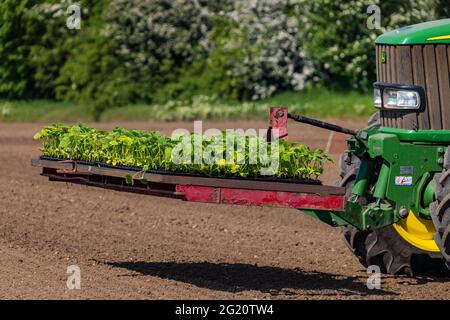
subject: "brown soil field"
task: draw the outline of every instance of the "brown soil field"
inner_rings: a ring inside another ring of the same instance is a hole
[[[369,290],[365,284],[369,275],[343,243],[340,230],[327,226],[296,210],[193,203],[178,200],[125,193],[77,185],[51,182],[39,175],[41,170],[30,166],[30,159],[39,155],[39,144],[31,138],[44,124],[0,124],[0,299],[414,299],[450,299],[449,278],[443,279],[381,276],[382,290]],[[329,134],[326,130],[290,123],[290,139],[316,147],[326,148]],[[161,131],[169,135],[176,128],[192,129],[192,123],[114,123],[95,125],[104,128],[117,126]],[[228,128],[265,128],[266,122],[236,122],[208,122],[207,127]],[[67,268],[72,264],[81,268],[81,290],[67,290]],[[332,183],[337,177],[337,154],[343,146],[342,142],[331,148],[336,163],[328,165],[322,179],[326,183]],[[335,121],[342,125],[355,128],[364,126],[364,121]]]

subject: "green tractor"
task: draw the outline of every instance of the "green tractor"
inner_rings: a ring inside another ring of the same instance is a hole
[[[344,238],[348,246],[364,266],[378,265],[384,273],[416,275],[446,273],[450,265],[450,72],[450,18],[406,27],[381,35],[376,41],[377,81],[374,85],[374,104],[379,110],[369,121],[368,128],[358,130],[354,136],[348,139],[348,150],[341,157],[341,169],[339,185],[346,188],[346,213],[309,211],[317,218],[344,226]]]

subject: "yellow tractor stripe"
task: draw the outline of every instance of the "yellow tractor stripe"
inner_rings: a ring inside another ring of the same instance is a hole
[[[441,36],[431,37],[426,40],[428,41],[433,41],[444,40],[448,40],[450,39],[450,35],[443,35],[445,36]]]

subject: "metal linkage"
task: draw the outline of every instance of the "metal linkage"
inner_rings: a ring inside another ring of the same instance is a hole
[[[330,123],[315,119],[304,116],[298,115],[294,115],[290,113],[288,113],[288,118],[289,118],[296,121],[325,129],[333,131],[351,135],[355,136],[356,132],[350,129],[349,129]]]

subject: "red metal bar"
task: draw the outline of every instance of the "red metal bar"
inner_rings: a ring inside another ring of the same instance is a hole
[[[157,183],[150,182],[146,184],[141,184],[138,180],[132,185],[127,185],[123,178],[106,176],[59,173],[57,169],[51,168],[44,168],[42,175],[46,176],[52,181],[59,181],[98,187],[120,191],[167,197],[171,197],[193,202],[258,206],[282,207],[300,209],[344,211],[345,197],[341,195],[330,194],[320,195],[313,193],[260,190],[222,187]]]
[[[314,194],[288,192],[284,192],[257,190],[235,189],[229,188],[219,188],[199,186],[194,186],[176,185],[176,192],[184,195],[185,200],[195,202],[218,203],[257,206],[261,206],[284,207],[300,209],[323,210],[344,211],[345,201],[345,197],[341,195],[333,195],[321,196]]]
[[[168,183],[149,182],[145,184],[140,183],[138,179],[133,185],[127,185],[124,178],[89,174],[73,173],[62,173],[57,169],[44,167],[42,175],[46,176],[52,181],[57,181],[81,184],[115,190],[136,193],[167,197],[172,197],[193,202],[198,202],[255,206],[261,206],[280,207],[300,209],[344,211],[345,198],[343,194],[319,194],[312,192],[302,192],[278,191],[224,187],[191,185],[184,185]]]

